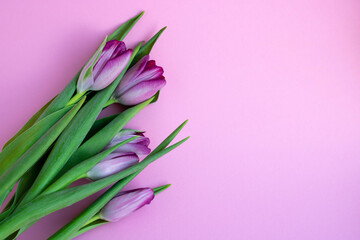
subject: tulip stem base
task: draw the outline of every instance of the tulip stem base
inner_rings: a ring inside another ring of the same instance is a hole
[[[87,223],[83,225],[85,226],[94,222],[100,219],[101,219],[100,214],[101,213],[98,213],[95,215],[90,219],[86,222]]]
[[[109,99],[107,103],[105,104],[104,108],[105,108],[117,102],[116,101],[114,98],[110,98],[112,99]]]
[[[78,93],[73,96],[69,101],[66,106],[69,106],[74,104],[80,100],[81,98],[86,92],[81,92],[83,93]]]

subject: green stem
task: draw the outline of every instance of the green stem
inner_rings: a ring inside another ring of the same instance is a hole
[[[104,108],[105,108],[117,102],[116,101],[114,98],[110,98],[106,104],[105,104]]]
[[[85,226],[89,224],[92,223],[97,220],[101,219],[100,213],[98,213],[96,214],[83,225]]]
[[[74,104],[80,100],[82,96],[87,92],[85,91],[81,93],[76,93],[69,101],[66,106],[69,106]]]
[[[105,224],[109,222],[108,221],[102,220],[98,220],[88,225],[86,225],[80,229],[75,234],[70,237],[73,238],[74,238],[88,231]]]

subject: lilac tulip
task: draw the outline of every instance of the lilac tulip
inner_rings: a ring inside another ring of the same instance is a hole
[[[143,132],[130,129],[123,129],[115,136],[105,148],[106,149],[108,149],[126,140],[136,136],[140,136],[139,137],[132,141],[121,146],[114,151],[114,153],[123,154],[125,155],[128,154],[134,153],[138,155],[146,155],[150,153],[151,151],[149,147],[148,146],[150,142],[149,138],[145,137],[143,133],[145,132]]]
[[[137,155],[135,154],[131,154],[125,155],[121,153],[112,153],[107,157],[96,165],[87,173],[87,177],[93,181],[104,178],[108,176],[112,175],[132,166],[138,163],[139,163],[139,159]]]
[[[84,67],[81,72],[77,84],[77,88],[78,94],[84,93],[89,90],[98,91],[105,88],[113,82],[116,78],[124,69],[127,65],[131,57],[132,50],[127,50],[124,42],[116,40],[113,40],[106,42],[106,38],[99,48]]]
[[[123,105],[130,106],[138,104],[150,98],[166,84],[166,81],[163,75],[163,68],[156,65],[154,60],[149,60],[149,56],[147,55],[140,60],[130,69],[126,72],[123,78],[114,93],[113,97],[115,101]]]
[[[150,203],[154,198],[154,193],[153,189],[149,188],[143,188],[139,189],[129,191],[122,192],[117,195],[105,205],[105,206],[100,212],[100,218],[108,221],[113,222],[117,221],[126,216],[139,209],[145,205]]]

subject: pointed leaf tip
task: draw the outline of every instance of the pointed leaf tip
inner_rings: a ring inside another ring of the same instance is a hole
[[[143,10],[141,13],[134,17],[130,19],[117,28],[109,37],[109,41],[115,39],[122,41],[128,33],[138,21],[142,16],[143,16],[144,12]]]
[[[168,185],[164,185],[159,187],[153,188],[154,194],[155,195],[156,195],[165,190],[171,186],[171,184],[166,184]]]
[[[131,67],[136,63],[143,57],[146,55],[149,55],[154,45],[162,33],[166,28],[167,27],[164,27],[158,31],[153,37],[144,44],[138,52],[130,66]]]

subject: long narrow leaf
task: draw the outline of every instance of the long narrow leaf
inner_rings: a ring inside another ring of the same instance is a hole
[[[149,55],[154,45],[160,36],[166,28],[167,27],[165,27],[160,30],[148,41],[143,45],[139,51],[134,59],[133,63],[130,65],[132,66],[142,58],[146,55]]]
[[[86,137],[85,136],[84,142],[91,138],[93,136],[103,128],[115,118],[120,114],[115,114],[113,115],[96,120],[93,125],[89,131],[89,132]]]
[[[37,141],[38,141],[45,132],[49,129],[62,117],[72,108],[68,107],[53,113],[41,120],[28,129],[11,142],[0,154],[0,176],[17,160]]]
[[[40,116],[44,111],[50,104],[54,99],[53,97],[53,99],[46,103],[38,112],[34,114],[22,128],[7,142],[4,144],[3,149],[7,146],[13,141],[20,135],[32,126],[33,126]]]
[[[38,121],[52,113],[57,111],[65,107],[71,98],[74,94],[76,89],[76,85],[78,77],[79,77],[80,71],[74,76],[74,77],[67,85],[60,94],[59,93],[47,108],[46,108],[37,121]]]
[[[142,16],[144,13],[144,11],[139,14],[126,22],[116,29],[108,38],[109,41],[112,40],[116,39],[120,41],[122,41],[128,33],[138,21]]]
[[[8,189],[6,193],[2,196],[0,196],[0,207],[4,202],[5,200],[13,189],[15,185],[15,184],[10,188]]]
[[[51,128],[47,132],[27,151],[22,155],[22,157],[15,162],[0,178],[0,196],[4,195],[7,190],[14,184],[16,183],[23,174],[37,162],[50,146],[57,138],[75,115],[78,111],[86,98],[82,98],[84,99],[76,105],[65,115]]]
[[[72,235],[71,238],[77,237],[78,236],[90,230],[105,224],[110,222],[100,219],[96,221],[95,221],[90,224],[87,225],[83,227],[77,232],[75,233],[77,234]],[[55,237],[50,237],[49,240],[57,239]]]
[[[39,172],[42,166],[46,159],[46,155],[42,156],[40,160],[36,162],[36,164],[30,168],[30,170],[25,173],[21,178],[18,184],[15,195],[12,198],[8,203],[1,214],[0,215],[0,221],[1,221],[13,212],[13,211],[17,206],[19,202],[23,199],[24,195],[31,186]]]

